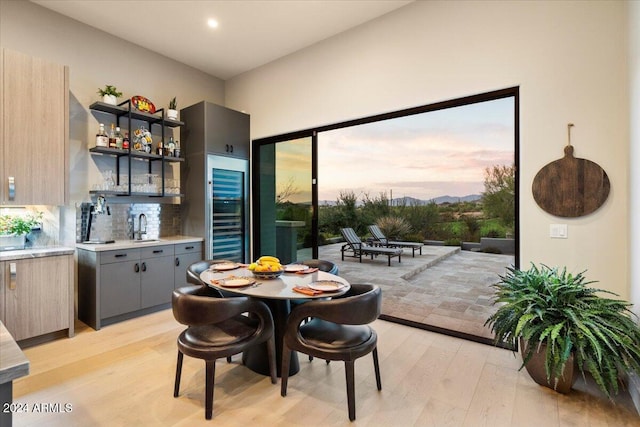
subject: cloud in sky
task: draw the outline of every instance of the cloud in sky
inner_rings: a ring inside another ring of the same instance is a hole
[[[494,165],[511,165],[514,161],[514,105],[513,97],[471,105],[436,111],[321,133],[319,137],[319,192],[321,200],[334,200],[341,190],[354,189],[368,190],[372,194],[393,192],[394,197],[407,196],[428,199],[444,195],[461,196],[483,192],[484,169]]]
[[[342,190],[373,194],[393,192],[394,197],[408,196],[428,200],[442,195],[461,196],[483,192],[484,169],[496,165],[511,165],[514,161],[514,98],[501,99],[372,123],[320,133],[318,138],[319,200],[335,200]],[[293,178],[301,190],[294,201],[306,201],[310,199],[311,177],[311,145],[309,139],[277,144],[277,178],[279,185]]]

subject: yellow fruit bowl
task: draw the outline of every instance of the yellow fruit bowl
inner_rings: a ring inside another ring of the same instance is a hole
[[[284,269],[280,270],[272,271],[252,271],[254,277],[261,279],[274,279],[282,275],[284,271]]]

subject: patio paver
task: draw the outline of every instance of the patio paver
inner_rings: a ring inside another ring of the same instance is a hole
[[[319,258],[334,262],[339,266],[340,275],[352,283],[372,283],[380,286],[383,292],[382,314],[407,320],[425,325],[479,337],[486,341],[494,337],[484,325],[485,321],[496,309],[492,304],[493,289],[489,286],[498,281],[498,274],[505,274],[505,269],[515,262],[515,256],[463,251],[458,247],[438,246],[424,246],[422,255],[416,254],[415,258],[411,258],[411,250],[405,250],[400,263],[395,260],[388,267],[386,258],[363,259],[361,264],[357,258],[346,257],[342,262],[340,252],[341,243],[319,247]]]

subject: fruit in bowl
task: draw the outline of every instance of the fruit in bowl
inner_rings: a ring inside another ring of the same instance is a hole
[[[255,262],[250,264],[248,268],[253,273],[255,277],[266,279],[271,278],[275,278],[281,275],[284,271],[284,269],[280,262],[278,258],[271,256],[262,256]]]

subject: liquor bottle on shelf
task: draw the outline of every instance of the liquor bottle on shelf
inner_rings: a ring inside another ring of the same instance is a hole
[[[180,158],[180,145],[178,140],[175,140],[174,157]]]
[[[122,148],[125,150],[129,150],[130,146],[130,141],[129,134],[130,133],[126,132],[124,137],[123,140]]]
[[[111,125],[111,129],[109,135],[108,142],[109,140],[109,147],[112,148],[116,148],[116,141],[115,128],[115,124],[112,123]]]
[[[163,153],[163,146],[162,141],[160,141],[156,149],[156,154],[158,155],[162,155]]]
[[[116,148],[121,149],[123,149],[123,139],[124,139],[120,129],[120,127],[116,127],[115,136]]]
[[[167,145],[167,149],[165,155],[168,156],[172,156],[174,155],[175,145],[173,138],[174,137],[170,137],[169,141]]]
[[[109,142],[107,134],[106,135],[104,124],[100,123],[98,133],[97,131],[96,138],[96,147],[107,147],[109,146]]]

